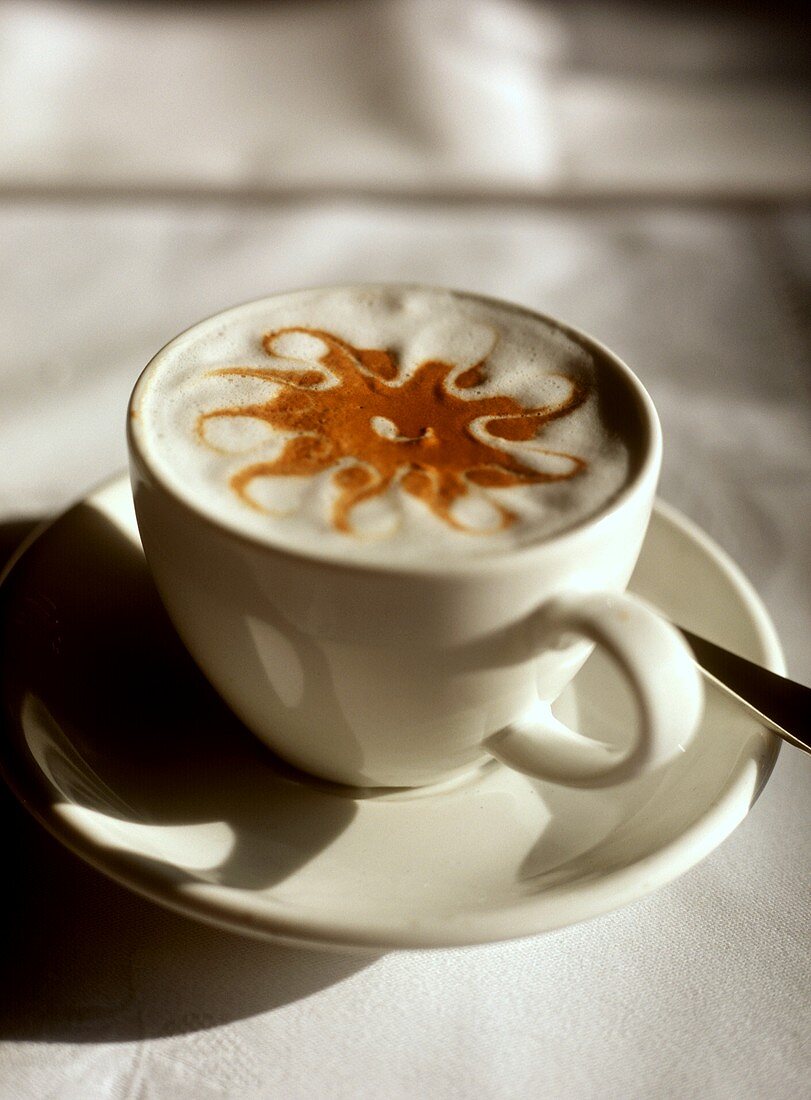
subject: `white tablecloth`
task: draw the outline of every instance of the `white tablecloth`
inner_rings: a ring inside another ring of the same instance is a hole
[[[7,2],[0,10],[0,527],[8,546],[27,518],[53,513],[124,464],[123,413],[133,379],[153,351],[185,325],[226,305],[289,287],[342,280],[413,280],[482,290],[560,315],[608,342],[639,372],[661,410],[667,449],[661,494],[704,526],[742,564],[775,618],[793,675],[810,682],[811,359],[803,300],[811,280],[811,212],[796,198],[808,193],[809,111],[800,91],[792,27],[733,18],[726,7],[713,23],[674,7],[663,16],[578,5],[415,3],[318,4],[236,8]],[[786,749],[761,800],[731,840],[679,882],[626,910],[542,938],[472,949],[353,958],[271,947],[197,925],[127,893],[62,850],[5,793],[6,903],[11,919],[0,1033],[0,1096],[7,1098],[408,1097],[463,1098],[805,1097],[811,1073],[809,794],[811,759]]]

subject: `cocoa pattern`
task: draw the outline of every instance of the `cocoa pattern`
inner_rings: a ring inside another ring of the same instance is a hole
[[[467,534],[487,534],[513,524],[517,515],[491,497],[499,522],[485,531],[465,525],[452,513],[455,503],[472,491],[560,481],[582,474],[588,464],[580,456],[535,447],[542,453],[571,462],[563,472],[540,471],[525,464],[494,441],[527,442],[536,438],[548,422],[570,414],[586,400],[587,389],[580,381],[564,376],[571,389],[561,402],[528,409],[510,396],[458,396],[449,385],[464,393],[478,387],[487,379],[487,358],[466,369],[438,360],[426,360],[401,383],[396,357],[386,350],[357,348],[324,330],[289,326],[266,333],[262,342],[268,356],[277,356],[273,346],[280,337],[295,333],[317,338],[326,348],[317,360],[282,358],[297,364],[292,370],[275,367],[231,366],[210,373],[259,379],[278,383],[280,387],[267,401],[221,408],[200,414],[197,424],[198,437],[205,442],[205,423],[217,417],[254,417],[288,437],[276,458],[243,466],[231,479],[231,488],[247,505],[269,513],[249,493],[256,478],[316,475],[335,467],[331,480],[338,491],[329,521],[336,530],[347,535],[359,534],[352,525],[352,509],[396,485],[420,501],[442,522]],[[470,430],[475,423],[482,426],[493,443],[485,442]],[[383,435],[376,418],[383,418],[387,429]]]

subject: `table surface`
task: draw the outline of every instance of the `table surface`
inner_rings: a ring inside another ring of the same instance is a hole
[[[806,297],[811,274],[811,123],[795,29],[787,16],[695,15],[690,9],[518,3],[499,0],[258,6],[129,6],[10,1],[0,9],[0,241],[0,548],[6,554],[34,521],[57,512],[124,464],[123,413],[133,380],[153,351],[188,324],[228,304],[298,285],[349,280],[407,280],[462,286],[544,309],[594,333],[632,364],[658,404],[667,445],[660,494],[703,526],[742,565],[775,619],[792,675],[810,682],[811,355]],[[0,1097],[407,1097],[801,1097],[811,1074],[809,794],[811,758],[784,749],[771,781],[748,819],[720,849],[676,883],[627,909],[544,937],[471,949],[352,957],[274,947],[203,927],[132,895],[59,848],[4,791],[0,806],[9,844],[7,968],[0,1029]]]

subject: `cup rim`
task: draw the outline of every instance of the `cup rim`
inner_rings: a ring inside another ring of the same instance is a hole
[[[533,560],[547,555],[552,547],[564,549],[606,524],[649,484],[655,489],[662,459],[662,429],[653,400],[638,377],[620,357],[599,340],[580,329],[550,314],[488,295],[431,284],[389,282],[359,283],[349,282],[300,287],[292,290],[251,299],[209,315],[184,329],[160,348],[138,375],[127,405],[127,437],[131,467],[139,465],[171,501],[222,535],[260,551],[343,571],[388,575],[440,577],[474,575],[531,564]],[[441,290],[462,298],[509,310],[543,322],[567,335],[586,350],[609,362],[635,397],[647,434],[641,443],[637,468],[622,487],[604,506],[568,527],[532,542],[479,557],[456,559],[452,557],[418,561],[386,561],[381,558],[348,558],[317,548],[291,546],[271,534],[260,536],[243,530],[179,493],[151,462],[136,430],[140,422],[137,408],[142,391],[164,357],[199,328],[265,302],[309,291],[331,291],[344,287]]]

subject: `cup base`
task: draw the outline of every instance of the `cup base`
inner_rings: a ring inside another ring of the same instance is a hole
[[[352,800],[403,801],[443,794],[479,781],[494,768],[503,766],[494,757],[488,756],[463,770],[451,774],[431,783],[412,786],[358,785],[344,784],[318,776],[297,767],[268,749],[273,757],[275,771],[292,781],[318,790],[324,793]]]

